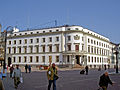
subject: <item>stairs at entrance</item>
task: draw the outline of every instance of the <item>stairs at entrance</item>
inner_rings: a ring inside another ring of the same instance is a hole
[[[76,64],[75,63],[74,68],[83,68],[85,67],[78,64]]]

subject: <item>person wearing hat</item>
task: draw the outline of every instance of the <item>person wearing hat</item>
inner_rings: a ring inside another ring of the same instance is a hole
[[[56,90],[56,81],[58,78],[57,71],[57,69],[54,62],[52,65],[52,66],[49,67],[47,72],[47,76],[49,81],[48,90],[50,90],[51,86],[52,82],[53,84],[53,90]]]
[[[113,84],[113,83],[110,79],[107,71],[103,72],[105,73],[100,77],[99,85],[103,90],[107,90],[108,84],[114,85]]]
[[[14,79],[14,83],[16,90],[17,88],[20,83],[20,78],[22,74],[21,73],[21,68],[20,70],[19,65],[16,65],[16,68],[13,70],[12,77]]]

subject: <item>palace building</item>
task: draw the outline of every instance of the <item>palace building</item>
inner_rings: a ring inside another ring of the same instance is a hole
[[[62,26],[47,28],[38,29],[30,30],[19,31],[18,29],[14,28],[13,32],[7,34],[7,57],[6,57],[8,61],[7,63],[12,64],[16,64],[23,65],[28,64],[37,66],[38,65],[48,65],[51,63],[55,63],[58,65],[68,65],[72,64],[73,65],[77,64],[83,66],[87,65],[91,67],[97,67],[101,66],[108,65],[110,60],[110,54],[109,56],[110,51],[109,44],[110,46],[110,42],[109,38],[103,36],[95,32],[88,29],[86,29],[80,26],[74,25],[68,26],[70,25],[66,25]]]

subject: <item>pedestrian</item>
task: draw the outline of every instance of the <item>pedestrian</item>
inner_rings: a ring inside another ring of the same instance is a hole
[[[101,66],[99,66],[98,71],[101,71]]]
[[[54,62],[52,65],[52,66],[49,67],[47,72],[47,76],[49,81],[48,90],[50,90],[51,86],[52,82],[53,84],[53,90],[56,90],[56,81],[58,78],[57,71],[57,69]]]
[[[0,90],[5,90],[4,87],[2,80],[0,78]]]
[[[12,78],[12,74],[14,69],[13,64],[10,68],[10,78]]]
[[[17,90],[19,83],[20,85],[20,77],[22,76],[21,69],[20,70],[19,65],[16,65],[16,67],[13,71],[12,78],[13,76],[14,81],[14,85]]]
[[[107,71],[105,71],[105,72],[100,78],[99,85],[103,90],[107,90],[108,84],[109,84],[113,85],[112,81],[110,79]]]
[[[89,70],[88,66],[85,67],[86,73],[87,76],[88,74],[88,68]]]
[[[105,71],[106,69],[106,65],[104,65]]]
[[[31,66],[29,64],[28,68],[30,74],[31,71]]]
[[[25,71],[27,74],[28,65],[26,63],[25,67]]]

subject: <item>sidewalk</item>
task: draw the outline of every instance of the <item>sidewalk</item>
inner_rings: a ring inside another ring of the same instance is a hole
[[[15,90],[14,85],[13,78],[12,80],[9,76],[9,74],[7,74],[7,77],[2,80],[3,82],[3,83],[5,90]]]

